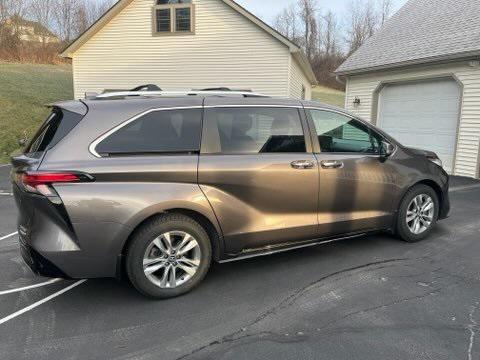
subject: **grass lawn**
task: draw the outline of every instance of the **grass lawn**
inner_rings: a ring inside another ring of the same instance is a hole
[[[344,108],[345,104],[345,94],[344,92],[329,88],[322,86],[317,86],[313,88],[312,95],[312,99],[328,104],[333,105]]]
[[[10,154],[19,148],[17,139],[22,138],[25,131],[29,139],[45,119],[49,111],[44,105],[54,101],[72,99],[73,91],[71,65],[47,65],[25,64],[15,64],[0,62],[0,164],[8,162]]]

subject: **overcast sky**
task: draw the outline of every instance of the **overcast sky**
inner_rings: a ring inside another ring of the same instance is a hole
[[[234,0],[238,3],[246,8],[260,18],[270,24],[277,14],[285,7],[292,3],[297,2],[294,0]],[[351,4],[352,0],[319,0],[318,3],[323,11],[331,10],[341,19],[344,15],[346,7]],[[393,0],[395,12],[408,0]]]

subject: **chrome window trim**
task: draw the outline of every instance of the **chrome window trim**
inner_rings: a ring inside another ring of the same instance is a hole
[[[198,106],[175,107],[165,108],[153,108],[140,113],[118,125],[103,134],[92,142],[89,147],[89,152],[97,158],[105,158],[96,151],[96,147],[104,140],[116,132],[129,124],[146,115],[150,113],[159,111],[180,110],[197,109],[220,108],[238,108],[253,107],[276,108],[289,108],[302,109],[303,107],[299,105],[278,105],[258,104],[246,105],[248,104],[232,105],[226,105],[222,104],[220,105]]]
[[[278,105],[258,104],[244,104],[230,105],[221,104],[217,105],[208,105],[204,106],[205,109],[212,108],[255,108],[259,107],[266,108],[289,108],[302,109],[304,108],[300,105]]]
[[[89,152],[93,155],[98,158],[104,158],[96,150],[96,146],[104,140],[119,130],[142,117],[150,113],[154,112],[174,110],[203,109],[203,106],[189,106],[187,107],[181,107],[159,108],[155,108],[147,110],[141,113],[136,115],[113,128],[103,134],[91,143],[89,147]]]

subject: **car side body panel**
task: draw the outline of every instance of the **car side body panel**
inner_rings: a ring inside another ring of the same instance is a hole
[[[147,219],[155,215],[179,209],[195,212],[208,219],[218,233],[221,242],[219,260],[235,257],[245,250],[292,245],[364,231],[393,229],[398,205],[409,188],[417,183],[426,181],[436,184],[443,199],[441,217],[448,215],[448,175],[424,156],[404,148],[382,131],[374,129],[396,146],[395,154],[387,158],[363,155],[322,154],[304,112],[303,105],[328,110],[343,111],[314,103],[287,99],[192,96],[154,99],[104,100],[62,103],[66,107],[86,115],[80,123],[61,141],[35,161],[23,155],[13,162],[17,171],[71,171],[84,172],[93,176],[95,182],[53,185],[61,202],[55,203],[45,197],[25,192],[14,183],[14,194],[21,213],[18,226],[22,248],[28,246],[57,267],[66,276],[74,278],[113,277],[119,273],[118,261],[132,232]],[[153,109],[202,108],[205,101],[205,108],[234,106],[293,107],[300,111],[306,135],[307,152],[294,154],[218,155],[206,153],[131,155],[98,157],[88,149],[95,140],[133,117]],[[321,162],[325,160],[341,160],[344,166],[339,169],[322,169]],[[307,169],[292,169],[291,163],[298,160],[313,161],[314,167]]]

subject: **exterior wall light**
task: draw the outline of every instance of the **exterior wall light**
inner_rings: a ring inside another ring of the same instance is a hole
[[[359,97],[355,97],[354,101],[353,102],[354,106],[359,106],[361,103],[361,101]]]

